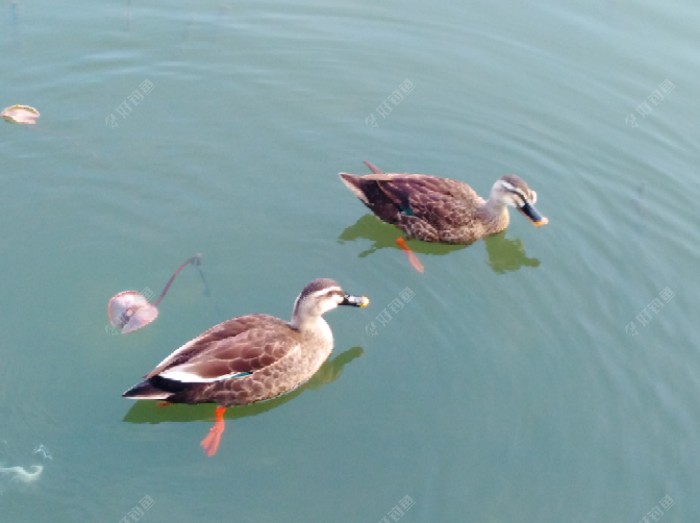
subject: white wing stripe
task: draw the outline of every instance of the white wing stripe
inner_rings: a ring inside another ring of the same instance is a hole
[[[184,383],[210,383],[237,377],[243,377],[250,374],[246,372],[234,372],[211,378],[203,377],[195,373],[176,368],[166,370],[159,374],[161,377],[172,380]]]

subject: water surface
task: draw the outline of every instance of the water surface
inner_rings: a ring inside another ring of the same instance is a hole
[[[177,2],[167,5],[128,1],[107,6],[75,1],[63,3],[14,1],[1,4],[2,105],[31,104],[43,113],[36,127],[1,124],[0,225],[4,257],[0,381],[0,467],[44,467],[34,482],[0,473],[0,506],[3,522],[119,521],[142,510],[139,521],[374,522],[397,516],[402,521],[545,522],[638,521],[650,513],[670,523],[698,519],[700,357],[693,321],[699,239],[695,204],[700,198],[696,177],[698,102],[697,10],[695,4],[609,1],[570,4],[370,2]],[[334,277],[350,291],[371,296],[371,308],[329,313],[336,340],[335,360],[303,390],[275,402],[229,411],[227,431],[216,459],[207,459],[197,445],[213,419],[213,405],[157,407],[128,401],[119,395],[172,350],[216,322],[252,311],[287,317],[303,284],[318,276]],[[465,248],[411,242],[427,269],[423,276],[413,271],[394,242],[399,231],[373,218],[336,178],[339,171],[364,172],[363,158],[388,171],[429,173],[465,180],[484,196],[498,176],[515,171],[539,193],[538,207],[551,221],[539,230],[513,212],[509,231]],[[159,291],[179,261],[202,251],[206,284],[195,271],[183,272],[163,304],[157,323],[129,336],[112,336],[106,328],[106,300],[123,289]]]

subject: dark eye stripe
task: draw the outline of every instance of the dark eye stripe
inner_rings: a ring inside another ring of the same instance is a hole
[[[508,192],[510,192],[518,197],[522,200],[521,205],[524,205],[529,202],[529,198],[526,197],[520,190],[516,189],[513,189]]]

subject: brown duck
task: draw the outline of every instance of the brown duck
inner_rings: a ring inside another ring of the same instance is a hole
[[[217,403],[216,423],[201,443],[209,457],[215,454],[224,429],[223,416],[227,406],[244,405],[272,398],[294,390],[312,377],[330,355],[333,348],[333,334],[322,315],[340,305],[364,307],[369,304],[369,298],[349,295],[333,280],[322,278],[309,283],[296,298],[290,323],[266,314],[252,314],[231,319],[211,328],[176,350],[145,376],[145,380],[123,393],[124,397],[135,399],[161,400],[169,403]]]
[[[423,174],[384,173],[370,162],[364,162],[373,173],[362,176],[345,173],[339,173],[343,182],[374,214],[384,221],[397,226],[409,236],[423,241],[456,244],[468,244],[506,229],[509,223],[508,205],[515,207],[535,225],[540,227],[549,221],[534,208],[538,196],[520,177],[511,174],[503,176],[493,184],[488,201],[481,198],[469,185],[460,181]]]

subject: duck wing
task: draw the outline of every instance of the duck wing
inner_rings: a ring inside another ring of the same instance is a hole
[[[485,201],[465,182],[422,174],[371,174],[361,178],[370,181],[374,181],[379,189],[392,201],[397,208],[397,212],[406,217],[413,217],[428,222],[439,230],[464,224],[465,216],[472,216]]]
[[[268,315],[256,314],[232,319],[215,326],[176,350],[147,375],[146,379],[159,377],[186,383],[204,383],[245,376],[271,365],[283,358],[290,352],[298,349],[299,345],[295,333],[286,322]]]

